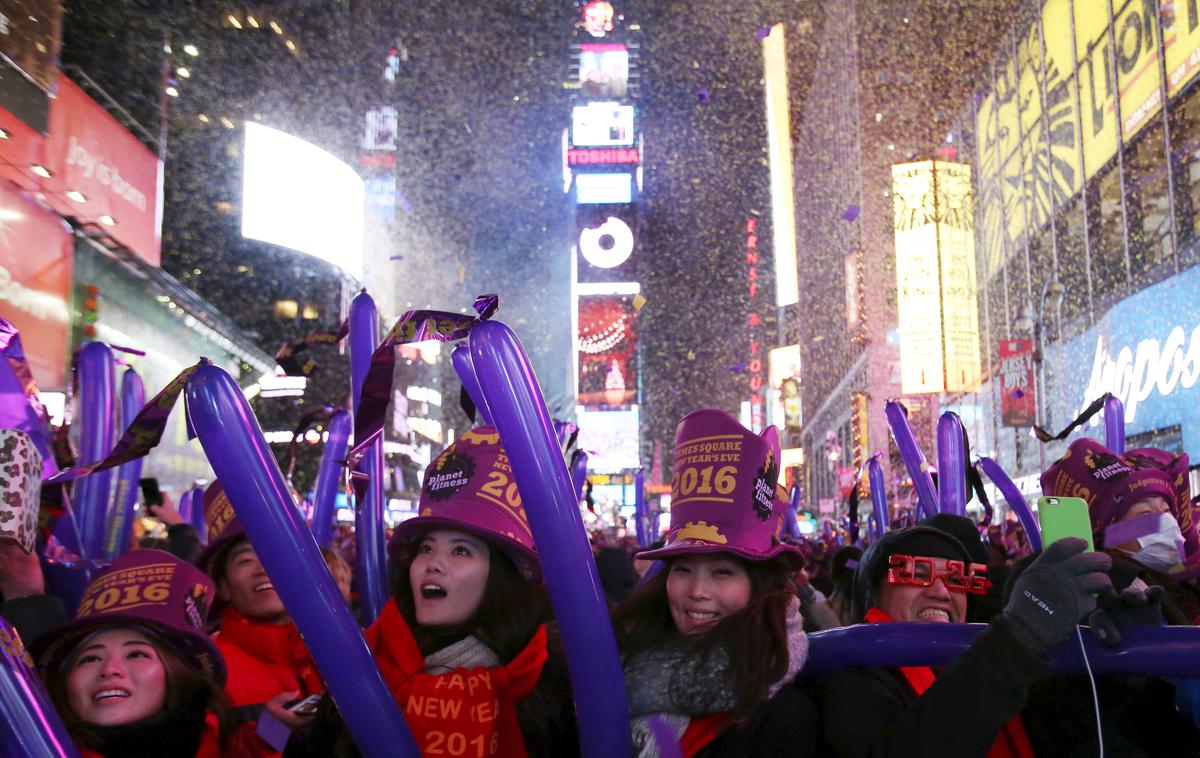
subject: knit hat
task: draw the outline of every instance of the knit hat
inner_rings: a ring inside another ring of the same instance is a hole
[[[1135,502],[1148,497],[1161,496],[1173,504],[1176,494],[1171,477],[1161,470],[1154,468],[1139,469],[1133,462],[1112,452],[1093,438],[1081,438],[1072,443],[1064,456],[1049,467],[1040,477],[1044,496],[1077,497],[1087,501],[1093,533],[1098,534],[1111,524],[1121,520]]]
[[[6,429],[0,431],[0,538],[10,538],[16,541],[27,554],[32,552],[36,540],[38,516],[40,501],[43,458],[27,433],[20,430]]]
[[[219,480],[216,480],[205,489],[203,499],[204,517],[209,542],[197,560],[197,565],[215,581],[219,581],[223,573],[223,563],[229,549],[244,536],[244,530]]]
[[[726,413],[715,409],[703,409],[684,416],[677,428],[674,454],[670,528],[665,536],[666,546],[660,549],[641,552],[636,557],[643,559],[666,559],[680,555],[728,552],[750,561],[764,561],[783,554],[794,564],[801,554],[795,546],[782,544],[775,538],[781,504],[775,497],[780,468],[780,446],[778,430],[772,425],[756,436]]]
[[[167,552],[158,550],[129,551],[118,558],[86,586],[75,620],[42,635],[33,643],[32,652],[44,679],[56,674],[80,642],[93,633],[105,629],[133,627],[150,633],[173,648],[185,661],[222,685],[226,676],[225,663],[212,639],[202,631],[216,590],[213,581],[198,569]]]
[[[393,544],[416,541],[435,528],[457,529],[475,534],[494,543],[510,556],[523,576],[531,580],[541,580],[541,570],[525,510],[506,453],[500,443],[500,435],[494,426],[480,426],[462,435],[439,455],[426,469],[420,497],[419,515],[398,525],[393,536]]]
[[[946,531],[930,526],[915,526],[887,532],[867,549],[860,559],[852,581],[851,606],[851,623],[862,623],[868,610],[876,605],[876,597],[879,585],[886,576],[890,557],[895,554],[942,558],[972,563],[972,556],[959,540]]]
[[[1171,481],[1174,497],[1168,499],[1171,507],[1170,511],[1178,524],[1185,540],[1185,554],[1190,558],[1200,553],[1200,536],[1197,531],[1197,526],[1190,485],[1190,460],[1187,452],[1176,455],[1157,448],[1140,448],[1126,451],[1125,458],[1142,470],[1153,468],[1164,472]]]

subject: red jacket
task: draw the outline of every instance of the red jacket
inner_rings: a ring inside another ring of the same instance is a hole
[[[221,758],[222,754],[220,749],[219,726],[216,715],[210,712],[207,715],[201,735],[201,742],[194,758]],[[80,748],[81,758],[104,758],[106,757],[97,751],[86,748]]]
[[[410,630],[395,603],[391,601],[365,635],[380,671],[424,755],[463,755],[485,757],[522,758],[526,753],[515,705],[534,690],[547,657],[545,626],[540,626],[529,643],[510,663],[494,668],[459,668],[440,675],[424,674],[424,659]]]

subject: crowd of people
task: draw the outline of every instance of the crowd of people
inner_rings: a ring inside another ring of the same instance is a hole
[[[1118,456],[1091,439],[1079,439],[1041,477],[1046,494],[1086,499],[1096,550],[1080,538],[1062,538],[1035,552],[1010,530],[945,513],[886,532],[870,545],[836,532],[800,541],[784,540],[779,438],[773,426],[757,436],[724,412],[708,409],[686,415],[676,430],[670,527],[662,541],[645,549],[595,538],[592,549],[607,593],[625,684],[632,746],[635,756],[871,756],[1200,755],[1200,679],[1064,674],[1051,670],[1049,651],[1084,634],[1114,645],[1129,626],[1200,624],[1200,552],[1185,456],[1144,449]],[[85,756],[353,756],[358,750],[317,666],[218,481],[204,493],[207,545],[168,503],[155,512],[168,527],[166,540],[128,550],[92,579],[72,615],[47,588],[37,550],[0,538],[0,614],[22,637],[71,738]],[[495,428],[484,426],[464,434],[435,459],[424,474],[418,516],[400,524],[388,540],[391,599],[363,633],[371,654],[423,755],[562,756],[579,754],[579,732],[567,660],[521,498],[494,496],[489,487],[510,465]],[[946,666],[844,667],[808,676],[809,634],[853,624],[984,624],[965,650]],[[322,552],[346,603],[353,604],[350,565],[335,547]]]

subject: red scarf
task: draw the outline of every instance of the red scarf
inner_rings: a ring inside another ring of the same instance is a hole
[[[209,712],[206,716],[205,722],[201,734],[201,742],[193,758],[221,758],[219,724],[215,713]],[[97,751],[87,748],[80,748],[81,758],[106,758]]]
[[[410,630],[395,603],[389,602],[377,620],[364,634],[381,673],[424,755],[462,755],[477,758],[520,758],[527,755],[519,725],[515,704],[534,690],[547,657],[545,625],[539,626],[528,645],[510,663],[494,668],[458,668],[443,674],[433,675],[424,672],[424,659]]]
[[[988,753],[988,758],[1033,758],[1034,754],[1029,739],[1019,715],[1009,720],[998,733]],[[918,697],[931,687],[937,677],[930,667],[899,667],[900,671],[911,688]],[[876,608],[871,608],[866,612],[865,621],[869,623],[883,623],[895,621],[888,613]]]
[[[260,704],[283,692],[300,691],[301,697],[325,692],[325,685],[303,640],[293,623],[271,624],[247,618],[229,606],[223,610],[221,628],[214,638],[226,659],[229,675],[225,690],[236,707]]]

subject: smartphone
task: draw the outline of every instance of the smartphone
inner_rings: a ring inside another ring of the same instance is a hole
[[[298,715],[306,715],[315,714],[322,696],[320,695],[311,695],[286,706],[289,711]]]
[[[163,497],[156,478],[142,478],[139,482],[143,498],[149,512],[151,507],[163,504]]]
[[[1080,498],[1068,497],[1041,497],[1038,501],[1038,516],[1041,527],[1043,545],[1048,545],[1065,537],[1076,537],[1086,540],[1089,551],[1095,550],[1087,502]]]

